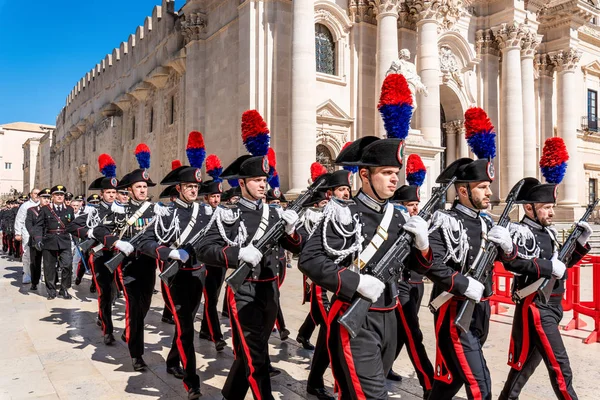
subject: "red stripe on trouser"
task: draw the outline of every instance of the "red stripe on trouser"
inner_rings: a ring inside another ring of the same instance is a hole
[[[344,358],[349,371],[353,386],[356,395],[359,400],[366,400],[366,397],[362,389],[360,381],[357,374],[353,359],[349,335],[348,331],[341,325],[338,325],[340,332],[340,337],[342,344]],[[343,312],[340,312],[340,318],[343,314]]]
[[[460,339],[458,329],[454,322],[456,317],[457,302],[453,302],[450,308],[450,330],[452,341],[457,357],[470,388],[473,400],[482,400],[482,395],[478,384],[474,376],[466,358]]]
[[[96,276],[95,270],[95,266],[93,261],[94,255],[90,253],[89,259],[89,263],[91,267],[92,271],[92,278],[94,282],[97,289],[98,312],[102,327],[103,334],[105,334],[106,328],[101,308],[102,292],[100,285],[98,283]]]
[[[126,310],[125,320],[126,324],[125,329],[125,341],[128,342],[130,338],[130,302],[129,298],[128,293],[125,287],[123,276],[121,265],[120,264],[117,268],[118,274],[119,274],[119,278],[124,289],[123,291],[125,296],[126,303],[125,312]]]
[[[543,329],[540,315],[536,305],[532,303],[531,309],[534,320],[535,327],[538,334],[540,338],[546,354],[556,374],[560,392],[561,392],[566,400],[571,400],[572,398],[568,391],[566,382],[563,374],[559,364],[555,356],[551,345]]]
[[[450,371],[448,371],[446,362],[444,357],[441,351],[440,343],[439,334],[449,306],[449,304],[447,301],[438,311],[438,315],[436,324],[435,328],[436,348],[436,367],[434,379],[442,381],[449,384],[453,382],[453,377]],[[447,377],[445,374],[446,370],[448,372]],[[444,372],[444,376],[442,376],[442,372]]]
[[[529,324],[529,308],[532,303],[534,298],[538,294],[535,293],[526,298],[522,306],[521,312],[522,324],[522,345],[520,351],[520,355],[519,360],[514,360],[514,349],[515,345],[513,337],[511,336],[510,346],[509,353],[509,361],[508,365],[517,370],[521,370],[527,358],[529,351],[530,341]]]
[[[228,297],[230,308],[230,318],[234,321],[237,328],[240,341],[243,350],[246,356],[250,372],[248,376],[248,380],[252,391],[256,399],[258,400],[262,399],[262,397],[256,381],[253,375],[255,370],[250,352],[245,339],[244,333],[240,324],[239,321],[238,313],[234,295],[230,287],[227,287],[229,297]]]
[[[167,297],[171,306],[172,311],[172,315],[174,319],[176,326],[176,330],[177,334],[176,339],[177,346],[180,354],[180,358],[182,362],[185,371],[187,364],[187,358],[183,346],[181,339],[181,334],[182,332],[178,314],[169,288],[168,285],[164,285],[166,292]],[[183,384],[186,390],[190,390],[184,381]]]
[[[205,300],[204,307],[204,313],[203,317],[207,322],[211,338],[211,339],[214,343],[215,340],[214,333],[210,318],[208,309],[209,305],[208,297],[206,289],[206,287],[203,287],[203,292]],[[208,271],[207,274],[208,276]]]
[[[226,302],[228,314],[230,321],[230,327],[233,327],[233,322],[231,318],[232,312],[231,308],[230,299],[229,298],[230,294],[228,290],[226,290],[225,295],[224,301]],[[236,351],[237,341],[234,334],[233,336],[232,334],[232,344],[234,359],[238,358],[237,357]]]
[[[425,385],[425,389],[427,390],[431,389],[432,385],[429,376],[425,372],[422,366],[421,361],[419,357],[419,353],[417,352],[413,336],[411,331],[406,320],[403,310],[402,305],[398,302],[398,309],[403,326],[408,340],[409,348],[413,358],[415,368],[418,369],[423,377]]]
[[[317,300],[318,306],[321,313],[322,319],[323,321],[327,321],[327,314],[323,301],[323,291],[321,287],[316,285],[315,285]],[[314,317],[313,320],[314,322]]]
[[[339,301],[335,301],[330,308],[330,312],[326,321],[327,327],[327,348],[330,361],[335,359],[332,358],[331,349],[329,345],[331,329],[331,324],[335,315],[337,314],[342,307],[343,303]],[[334,391],[338,393],[340,400],[342,397],[342,392],[340,389],[340,387],[335,379],[336,374],[334,370],[333,362],[331,362],[330,365],[335,382],[334,383]]]

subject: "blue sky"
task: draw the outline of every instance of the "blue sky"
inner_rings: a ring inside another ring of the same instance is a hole
[[[150,15],[154,6],[161,4],[161,0],[66,0],[59,1],[44,0],[0,0],[0,125],[9,122],[23,121],[54,125],[56,117],[65,103],[66,96],[80,78],[123,41]],[[184,4],[184,0],[178,0],[176,4],[176,10]]]

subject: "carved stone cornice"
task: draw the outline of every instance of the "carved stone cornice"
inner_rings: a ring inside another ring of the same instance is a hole
[[[455,120],[453,121],[449,121],[443,124],[443,126],[446,130],[446,134],[449,135],[457,135],[461,133],[464,128],[462,120]]]
[[[493,33],[496,40],[501,51],[502,50],[512,48],[521,48],[523,40],[526,35],[529,31],[524,24],[514,21],[510,23],[505,23],[497,27],[492,28]]]
[[[181,31],[185,39],[186,44],[192,41],[196,40],[200,40],[207,30],[208,23],[206,14],[201,12],[192,12],[188,14],[184,14],[180,21]]]
[[[557,72],[569,72],[573,71],[577,68],[582,55],[582,52],[576,49],[570,48],[568,49],[550,53],[549,54],[550,59],[555,66]]]
[[[575,28],[584,24],[589,21],[596,12],[594,6],[584,1],[574,0],[568,0],[559,2],[555,1],[552,5],[546,4],[537,12],[537,19],[541,24],[541,29],[545,30],[567,25],[571,26],[575,25]]]
[[[376,18],[374,10],[372,6],[370,5],[369,0],[349,0],[349,5],[348,9],[350,18],[353,23],[359,23],[364,22],[372,24],[376,24]]]
[[[554,66],[552,62],[547,54],[536,54],[534,58],[534,65],[540,77],[553,77],[554,71]]]
[[[434,20],[438,22],[440,26],[440,30],[450,30],[454,25],[465,13],[463,6],[463,0],[407,0],[406,3],[410,16],[417,21],[428,20]]]
[[[536,33],[530,30],[525,33],[521,45],[521,56],[524,58],[533,58],[535,55],[538,47],[541,42],[543,36]]]
[[[393,16],[397,18],[399,15],[401,0],[369,0],[369,4],[372,5],[374,13],[377,18],[381,18],[387,16]]]
[[[476,48],[478,56],[486,54],[497,56],[499,55],[499,49],[498,44],[495,39],[494,35],[491,29],[484,29],[476,32]]]

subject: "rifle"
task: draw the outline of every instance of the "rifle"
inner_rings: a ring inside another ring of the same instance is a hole
[[[104,263],[112,274],[118,267],[122,263],[126,256],[123,252],[118,252],[116,255]],[[135,246],[139,241],[148,228],[155,223],[157,217],[156,216],[147,224],[135,235],[129,240],[130,245]],[[131,225],[127,225],[124,229],[128,229]],[[122,237],[122,235],[119,236]]]
[[[541,278],[524,288],[515,292],[515,297],[519,301],[537,291],[539,299],[541,300],[543,304],[547,304],[549,300],[557,278],[552,277],[550,278]],[[577,224],[569,236],[568,236],[560,250],[557,258],[564,263],[568,264],[576,247],[577,242],[584,230]],[[579,221],[580,222],[586,222],[597,205],[600,199],[597,199],[593,202],[588,204],[585,212]]]
[[[498,249],[497,245],[487,240],[487,237],[483,237],[481,243],[481,250],[480,255],[470,268],[472,272],[468,275],[480,282],[484,283],[492,269],[493,265],[498,253]],[[455,324],[464,332],[468,332],[469,330],[476,301],[468,298],[462,304],[455,319]],[[507,197],[505,208],[498,221],[498,226],[507,227],[510,221],[509,214],[525,181],[521,179],[513,188]]]
[[[276,223],[253,245],[264,255],[270,248],[276,245],[284,234],[285,230],[285,221],[281,219]],[[316,191],[326,183],[326,176],[321,176],[303,193],[295,200],[288,205],[287,209],[292,210],[299,214],[301,213],[303,203],[307,201]],[[243,261],[234,272],[225,280],[235,294],[253,269],[251,265]]]
[[[404,231],[399,236],[388,251],[384,255],[376,264],[370,263],[364,266],[364,271],[385,283],[386,283],[398,278],[404,269],[404,262],[411,252],[413,238],[412,234]],[[373,302],[357,294],[351,305],[343,315],[339,318],[339,323],[344,326],[352,338],[356,337],[365,319]],[[450,181],[432,191],[432,196],[421,210],[418,215],[427,221],[429,221],[440,200],[444,197],[449,188],[454,184],[456,177],[453,177]]]

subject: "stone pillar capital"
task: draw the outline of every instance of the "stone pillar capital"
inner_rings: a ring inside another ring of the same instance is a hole
[[[477,54],[481,56],[481,55],[488,54],[496,56],[500,55],[499,54],[499,49],[493,33],[491,29],[485,29],[476,31],[476,46]]]
[[[401,0],[370,0],[370,3],[373,7],[373,11],[375,14],[378,21],[382,18],[388,16],[392,16],[398,19],[401,2]]]
[[[497,27],[492,28],[495,39],[501,51],[508,49],[512,49],[516,48],[521,49],[523,40],[529,31],[523,24],[514,21],[510,23],[505,23]]]
[[[557,72],[573,72],[577,67],[582,56],[582,52],[576,49],[571,48],[555,52],[549,53],[549,57],[551,61],[554,65]]]
[[[180,22],[181,31],[185,39],[186,44],[192,41],[201,39],[202,35],[206,33],[207,23],[207,14],[200,12],[191,12],[184,15]]]
[[[462,120],[456,120],[452,121],[444,122],[443,126],[446,130],[446,134],[449,135],[455,135],[460,134],[462,129],[464,128]]]
[[[554,73],[554,66],[552,62],[547,54],[536,54],[534,60],[534,65],[538,71],[539,77],[547,77],[552,78]]]
[[[410,15],[419,23],[426,21],[439,23],[441,29],[451,29],[465,12],[462,0],[407,0],[406,2]]]
[[[527,31],[524,35],[521,44],[521,54],[522,58],[529,58],[533,59],[536,53],[538,47],[541,42],[541,36],[536,33],[532,31]]]

